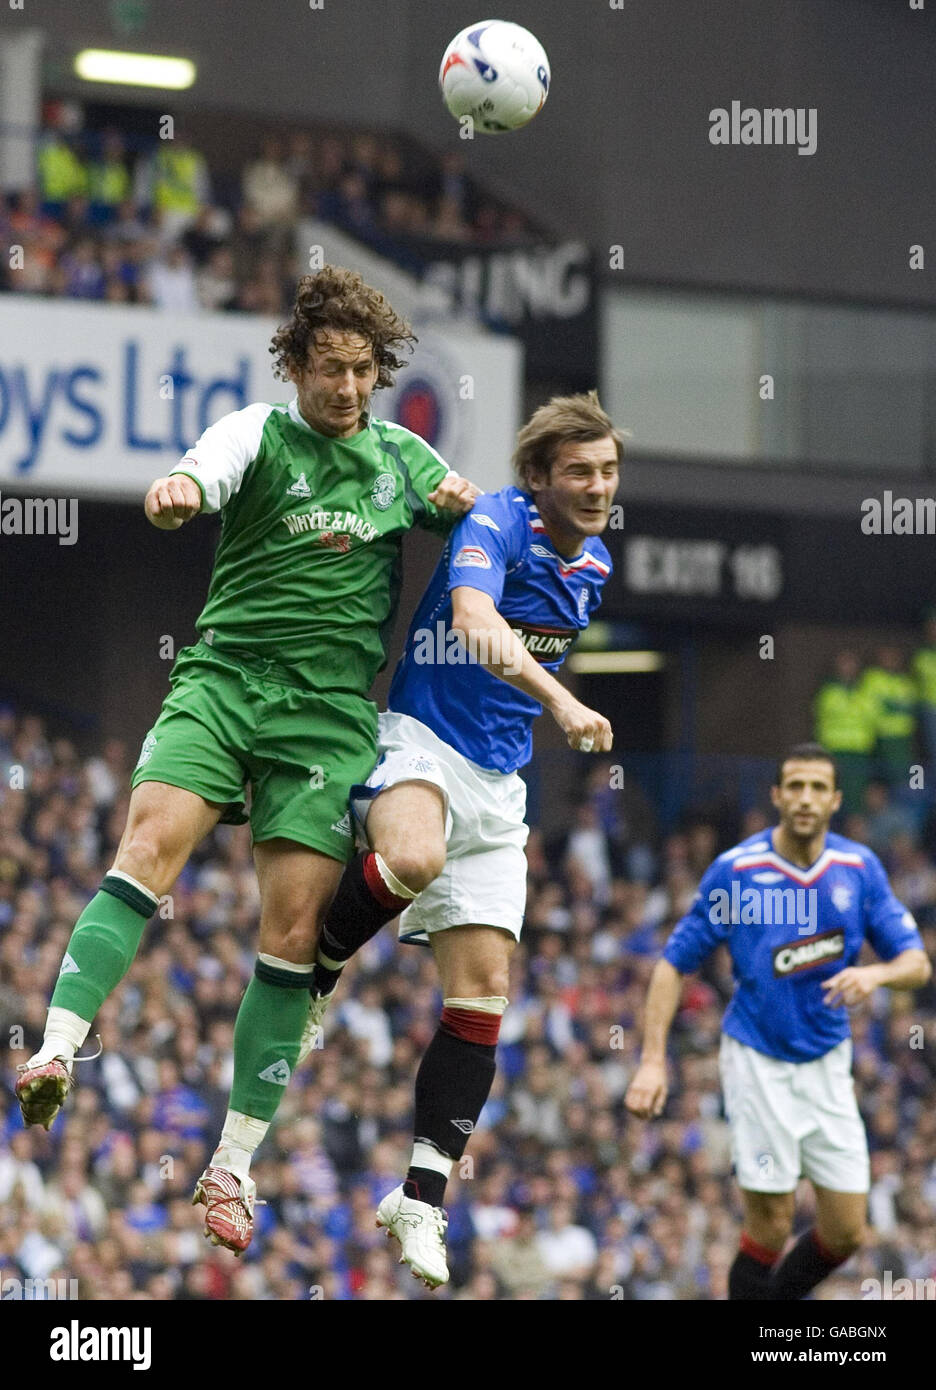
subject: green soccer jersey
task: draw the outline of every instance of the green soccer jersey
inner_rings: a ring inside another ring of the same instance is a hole
[[[205,605],[197,623],[202,637],[221,653],[243,651],[286,667],[298,684],[365,695],[386,658],[386,646],[399,589],[402,535],[415,524],[445,533],[452,521],[435,510],[426,498],[451,469],[427,443],[406,428],[371,417],[366,427],[351,438],[335,439],[316,432],[303,419],[296,399],[287,405],[255,404],[230,414],[209,427],[172,472],[186,474],[200,486],[204,512],[222,511],[222,531]]]

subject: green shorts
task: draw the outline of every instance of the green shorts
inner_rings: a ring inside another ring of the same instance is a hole
[[[180,651],[170,677],[171,690],[151,731],[146,736],[130,783],[134,787],[147,780],[179,786],[226,808],[222,822],[245,824],[245,787],[252,791],[249,819],[254,842],[283,837],[316,849],[344,863],[351,858],[354,846],[348,803],[349,786],[366,781],[376,760],[377,707],[368,699],[342,692],[324,694],[291,684],[288,669],[242,652],[222,654],[201,641]]]

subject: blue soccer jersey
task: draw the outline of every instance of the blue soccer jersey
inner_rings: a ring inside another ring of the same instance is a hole
[[[823,853],[809,869],[799,868],[775,852],[770,832],[759,832],[715,860],[703,877],[694,904],[674,929],[662,954],[680,973],[692,973],[721,941],[729,947],[737,987],[723,1019],[724,1032],[760,1052],[788,1062],[807,1062],[823,1055],[851,1034],[846,1008],[826,1005],[821,982],[855,962],[866,939],[884,962],[910,948],[924,948],[914,917],[894,896],[879,859],[868,847],[835,834],[827,834]]]
[[[453,531],[415,615],[389,693],[388,708],[420,720],[446,742],[482,768],[509,773],[529,762],[532,749],[532,723],[543,710],[539,702],[470,661],[458,636],[452,629],[451,589],[464,585],[486,593],[533,657],[549,672],[557,671],[579,631],[585,629],[612,568],[609,552],[599,538],[587,537],[579,555],[571,560],[560,555],[551,543],[532,497],[511,485],[495,493],[481,495]]]

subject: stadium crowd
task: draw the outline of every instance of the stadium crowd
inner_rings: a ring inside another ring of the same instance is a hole
[[[337,226],[418,275],[439,246],[509,246],[529,243],[533,231],[523,215],[484,195],[468,176],[458,150],[434,156],[408,150],[386,135],[295,132],[267,138],[235,179],[214,177],[205,157],[180,130],[171,139],[132,145],[118,129],[82,132],[76,108],[52,103],[38,146],[35,188],[0,198],[0,244],[11,251],[0,260],[0,290],[89,301],[148,304],[173,312],[240,311],[279,315],[289,306],[297,277],[308,267],[298,262],[295,243],[299,218],[313,215]]]
[[[417,1286],[373,1223],[376,1203],[405,1173],[411,1140],[412,1088],[418,1057],[434,1031],[440,1000],[430,952],[397,943],[389,927],[348,967],[326,1024],[325,1043],[296,1074],[253,1169],[261,1198],[254,1241],[242,1262],[206,1244],[190,1194],[220,1132],[230,1080],[233,1022],[256,950],[258,897],[246,828],[220,828],[201,846],[147,928],[138,960],[93,1024],[103,1052],[77,1066],[77,1086],[51,1132],[24,1128],[12,1093],[16,1067],[41,1039],[45,1008],[74,921],[110,862],[125,819],[130,756],[117,740],[82,758],[73,738],[49,734],[37,715],[1,706],[0,734],[0,1281],[70,1279],[79,1299],[280,1299],[637,1300],[723,1299],[741,1223],[715,1064],[720,1017],[732,984],[723,953],[688,984],[675,1030],[671,1096],[663,1120],[646,1124],[626,1115],[622,1098],[637,1061],[641,1005],[649,973],[669,930],[691,901],[699,875],[722,845],[714,823],[701,817],[665,837],[636,832],[602,766],[591,770],[568,834],[554,845],[534,829],[528,850],[530,894],[524,937],[517,951],[494,1091],[447,1192],[452,1284],[432,1295]],[[882,990],[853,1019],[857,1088],[872,1150],[871,1243],[820,1289],[820,1298],[860,1298],[865,1278],[936,1278],[936,993],[931,985],[913,1001]],[[897,892],[917,914],[931,954],[936,950],[936,856],[924,837],[876,836]],[[769,822],[756,810],[730,829],[732,840]],[[868,839],[887,824],[870,814],[847,828]]]

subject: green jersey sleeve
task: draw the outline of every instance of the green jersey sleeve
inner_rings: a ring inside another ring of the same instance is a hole
[[[238,411],[231,412],[207,428],[169,475],[184,474],[196,482],[202,494],[202,513],[218,513],[239,489],[248,466],[256,458],[259,451],[266,421],[273,407],[267,404],[257,403]]]
[[[419,436],[403,426],[381,421],[378,426],[386,443],[391,443],[404,476],[407,498],[413,513],[413,524],[437,534],[447,535],[459,518],[449,513],[440,513],[427,498],[446,476],[455,472],[435,449]]]

